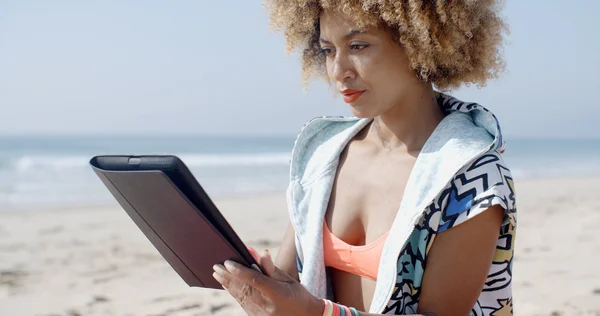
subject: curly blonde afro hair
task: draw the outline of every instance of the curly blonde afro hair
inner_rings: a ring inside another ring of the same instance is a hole
[[[278,31],[283,29],[287,44],[287,54],[300,48],[302,59],[302,75],[304,84],[314,74],[326,77],[325,60],[319,44],[319,17],[322,10],[337,10],[353,18],[358,27],[383,26],[388,27],[405,50],[410,62],[411,67],[422,81],[431,83],[440,90],[450,90],[465,85],[475,84],[480,87],[485,85],[487,79],[496,78],[504,69],[504,62],[501,56],[503,33],[508,31],[506,25],[499,15],[501,4],[498,0],[302,0],[267,0],[266,6],[270,13],[271,26]]]

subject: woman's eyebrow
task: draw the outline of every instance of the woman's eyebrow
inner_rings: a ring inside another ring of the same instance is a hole
[[[353,30],[352,30],[343,37],[344,40],[347,40],[358,34],[368,34],[368,32],[364,30],[360,30],[357,29]],[[329,41],[325,39],[321,38],[319,39],[321,43],[331,44],[330,41]]]

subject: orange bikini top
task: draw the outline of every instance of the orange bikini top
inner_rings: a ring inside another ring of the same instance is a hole
[[[323,229],[323,237],[324,257],[325,265],[337,269],[374,280],[377,280],[378,269],[381,255],[385,241],[389,232],[387,232],[376,240],[367,245],[359,246],[350,245],[332,234],[324,220]]]

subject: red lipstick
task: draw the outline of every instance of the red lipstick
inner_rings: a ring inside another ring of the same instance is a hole
[[[343,96],[344,101],[347,103],[352,103],[358,100],[362,95],[362,94],[366,91],[362,90],[345,89],[340,91],[340,92]]]

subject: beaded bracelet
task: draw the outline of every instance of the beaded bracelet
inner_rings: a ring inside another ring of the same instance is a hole
[[[325,299],[321,299],[324,301],[325,305],[323,316],[359,316],[359,315],[358,311],[354,308],[331,302],[332,301]]]
[[[323,315],[324,316],[332,316],[333,306],[332,307],[333,303],[331,301],[324,299],[322,299],[325,304]]]

